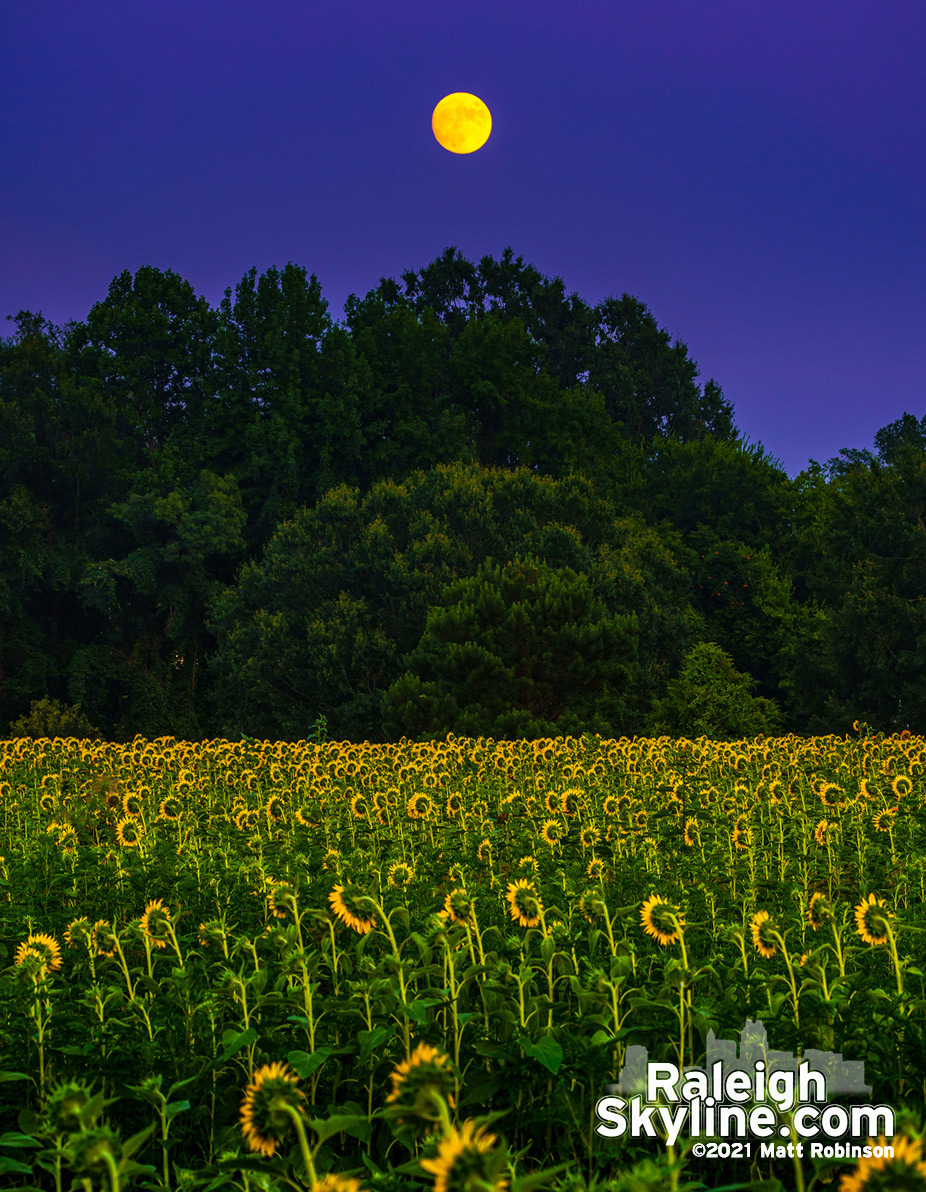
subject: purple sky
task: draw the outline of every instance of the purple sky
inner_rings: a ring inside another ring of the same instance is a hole
[[[317,275],[336,320],[348,294],[427,263],[451,243],[473,262],[506,246],[592,303],[627,290],[641,300],[733,402],[738,429],[779,458],[790,475],[847,447],[871,447],[875,431],[906,412],[926,414],[926,164],[926,7],[921,0],[477,0],[457,6],[422,0],[318,2],[311,0],[158,0],[157,5],[110,0],[36,0],[6,6],[0,52],[0,337],[14,334],[5,316],[27,308],[59,323],[84,317],[120,271],[150,265],[177,272],[214,306],[248,269],[297,263]],[[435,102],[455,89],[477,93],[493,112],[493,134],[481,151],[461,157],[441,149],[430,132]]]

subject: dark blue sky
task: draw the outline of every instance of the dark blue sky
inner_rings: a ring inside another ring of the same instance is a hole
[[[160,0],[155,6],[112,0],[36,0],[6,7],[0,50],[0,336],[15,333],[4,317],[26,308],[59,323],[84,317],[120,271],[150,265],[178,272],[215,307],[247,270],[295,262],[316,274],[336,320],[347,296],[430,261],[451,244],[473,261],[506,247],[590,302],[627,291],[642,300],[734,404],[736,426],[782,461],[790,475],[847,447],[871,447],[875,431],[905,413],[926,414],[926,164],[926,7],[921,0],[569,0],[474,0],[459,6],[411,0],[317,3],[312,0]],[[430,131],[431,110],[442,96],[456,89],[477,93],[493,112],[493,133],[483,149],[465,157],[442,150]]]

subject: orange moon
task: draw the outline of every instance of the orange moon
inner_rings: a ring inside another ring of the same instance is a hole
[[[442,98],[434,109],[432,116],[432,130],[437,141],[448,151],[459,154],[471,153],[482,147],[491,133],[492,123],[491,115],[485,103],[476,96],[465,92],[455,92]]]

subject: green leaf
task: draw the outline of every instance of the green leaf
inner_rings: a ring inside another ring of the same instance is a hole
[[[327,1119],[310,1119],[309,1124],[318,1137],[319,1142],[323,1142],[337,1134],[343,1132],[364,1142],[368,1141],[371,1135],[371,1125],[366,1115],[352,1115],[343,1114],[333,1116]]]
[[[308,1053],[302,1050],[293,1050],[287,1053],[287,1060],[301,1078],[306,1078],[323,1065],[332,1052],[332,1048],[325,1047],[316,1049],[314,1053]]]
[[[561,1046],[553,1037],[548,1035],[541,1038],[535,1043],[526,1037],[522,1037],[521,1042],[524,1052],[529,1056],[537,1060],[554,1075],[558,1072],[563,1060],[563,1050]]]

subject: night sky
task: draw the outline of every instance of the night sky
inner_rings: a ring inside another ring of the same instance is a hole
[[[5,317],[26,308],[58,323],[84,318],[118,273],[148,265],[180,274],[215,307],[247,271],[294,263],[317,275],[334,319],[341,320],[345,298],[431,261],[452,244],[474,263],[507,247],[593,304],[627,290],[646,305],[731,401],[738,430],[779,459],[790,475],[847,447],[871,448],[874,432],[905,413],[926,414],[926,163],[926,4],[921,0],[555,0],[316,2],[312,0],[158,0],[157,5],[111,0],[33,0],[4,6],[0,47],[0,337],[16,333]],[[476,154],[454,155],[437,144],[429,124],[435,103],[452,90],[476,93],[493,113],[492,137]]]

